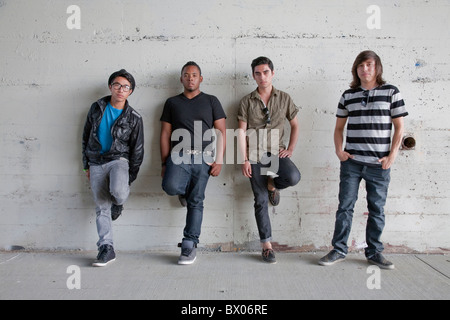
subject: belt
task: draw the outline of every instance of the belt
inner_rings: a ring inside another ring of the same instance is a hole
[[[184,153],[190,155],[198,155],[203,153],[204,155],[213,157],[213,152],[211,151],[204,151],[192,149],[187,149],[189,150],[183,150]]]

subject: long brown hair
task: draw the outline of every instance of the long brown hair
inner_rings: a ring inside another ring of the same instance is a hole
[[[384,84],[387,82],[382,78],[383,68],[380,57],[374,52],[370,50],[367,50],[360,53],[356,58],[352,67],[353,80],[350,85],[350,88],[355,89],[360,87],[361,83],[357,73],[357,69],[360,64],[369,59],[374,59],[376,66],[376,81],[379,86]]]

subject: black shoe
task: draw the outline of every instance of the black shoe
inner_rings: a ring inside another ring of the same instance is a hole
[[[123,205],[120,205],[112,204],[111,209],[111,217],[114,222],[122,213],[123,207]]]
[[[182,207],[187,207],[187,201],[185,195],[178,195],[178,198],[180,203]]]
[[[381,253],[377,253],[375,254],[369,258],[367,258],[368,262],[377,266],[383,269],[394,269],[395,267],[393,263],[384,258],[384,257]]]
[[[97,258],[92,265],[96,267],[101,267],[105,266],[109,263],[115,261],[115,253],[113,247],[110,245],[105,244],[105,245],[100,246],[99,251]]]
[[[341,261],[345,260],[346,256],[333,249],[325,256],[320,259],[318,263],[323,266],[329,266]]]
[[[183,265],[187,265],[192,264],[196,261],[196,256],[197,244],[193,243],[192,247],[188,245],[182,246],[184,245],[180,242],[177,246],[181,248],[181,254],[178,261],[178,264]]]
[[[268,263],[275,264],[277,262],[275,258],[275,255],[273,249],[263,249],[262,251],[262,255],[263,261],[267,262]]]

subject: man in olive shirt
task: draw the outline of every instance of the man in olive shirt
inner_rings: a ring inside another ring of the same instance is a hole
[[[272,237],[271,226],[268,210],[269,200],[273,206],[279,205],[280,195],[279,190],[296,185],[301,180],[301,174],[295,165],[290,159],[293,153],[298,139],[299,129],[297,115],[298,109],[288,94],[274,88],[272,82],[274,75],[274,69],[272,61],[265,57],[260,57],[252,61],[252,74],[258,86],[256,90],[246,96],[241,100],[238,115],[240,133],[239,138],[239,146],[241,154],[245,155],[245,160],[242,166],[242,172],[244,176],[249,178],[254,195],[254,201],[255,215],[261,243],[263,248],[262,254],[264,262],[277,263],[271,244]],[[288,147],[283,143],[285,121],[289,121],[291,131]]]

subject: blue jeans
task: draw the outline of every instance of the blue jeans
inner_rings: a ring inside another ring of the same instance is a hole
[[[96,223],[99,239],[96,245],[99,247],[104,244],[108,244],[113,246],[113,238],[111,212],[111,206],[113,203],[117,205],[123,205],[128,198],[130,192],[129,181],[129,165],[127,160],[123,159],[124,160],[115,160],[102,165],[90,165],[90,180],[91,188],[96,206]]]
[[[203,202],[205,198],[205,191],[210,175],[210,166],[201,159],[202,155],[191,155],[191,163],[174,164],[170,155],[166,161],[166,168],[162,183],[163,190],[169,195],[173,196],[178,195],[182,195],[186,197],[187,205],[187,210],[186,223],[183,234],[184,235],[183,242],[188,241],[198,244],[201,231],[201,227],[204,207]]]
[[[354,209],[354,206],[357,200],[360,181],[364,178],[366,185],[368,209],[369,213],[366,228],[366,241],[365,256],[369,258],[376,253],[381,253],[384,248],[380,238],[385,225],[384,204],[385,206],[390,179],[390,169],[385,170],[380,167],[367,166],[350,160],[341,163],[340,174],[339,197],[339,205],[336,216],[335,228],[332,243],[334,249],[344,254],[348,254],[348,248],[347,243],[351,228]]]
[[[277,167],[277,172],[273,172],[279,176],[274,179],[275,187],[280,190],[296,185],[301,180],[301,175],[298,169],[292,161],[288,158],[278,158],[278,156],[272,156],[277,158],[276,159],[269,155],[269,158],[263,158],[264,161],[251,164],[252,174],[250,181],[254,196],[254,202],[255,216],[261,243],[267,242],[272,240],[272,232],[268,206],[269,202],[268,195],[268,176],[264,173],[264,169],[272,167]],[[278,161],[278,165],[273,165],[273,160]]]

